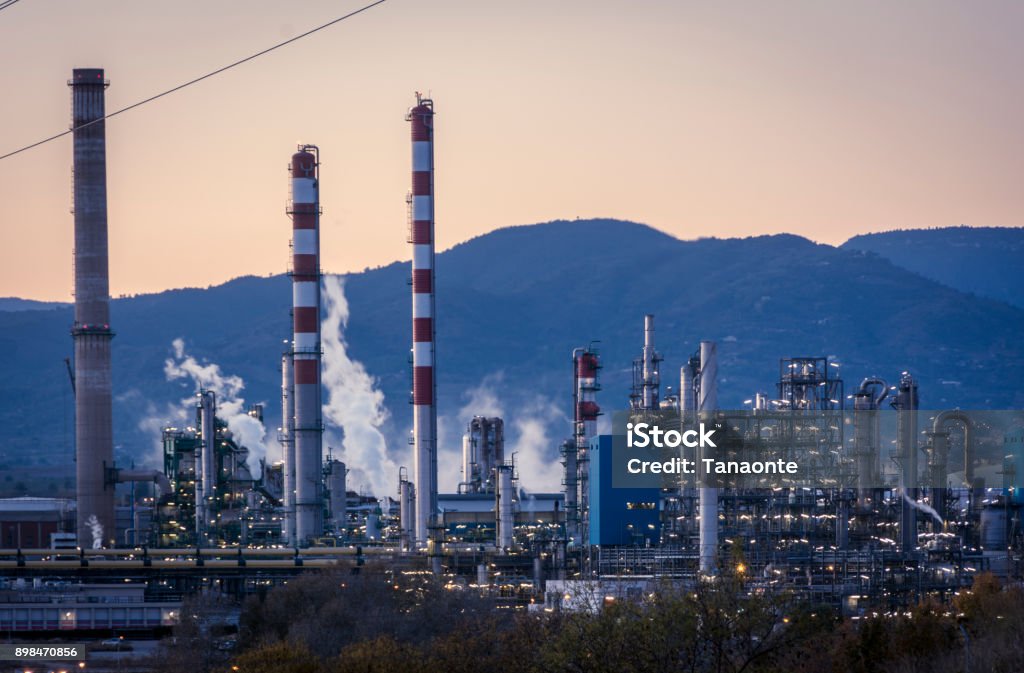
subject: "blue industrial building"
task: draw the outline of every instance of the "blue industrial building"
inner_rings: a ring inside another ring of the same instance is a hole
[[[657,544],[660,539],[660,490],[656,488],[612,488],[612,435],[600,435],[592,440],[590,446],[590,473],[589,534],[590,544],[603,546],[626,545],[642,546]]]

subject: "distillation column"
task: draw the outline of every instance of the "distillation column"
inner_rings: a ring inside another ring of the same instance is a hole
[[[498,516],[497,521],[497,546],[504,551],[512,547],[514,539],[514,505],[513,468],[509,465],[496,466],[497,482],[497,499],[496,508]]]
[[[295,546],[295,515],[294,511],[295,489],[295,449],[294,436],[295,418],[293,364],[292,352],[287,352],[282,355],[282,425],[279,440],[282,448],[283,468],[282,502],[284,511],[282,530],[283,537],[289,546]]]
[[[414,540],[416,544],[425,545],[437,511],[437,479],[435,347],[434,244],[434,159],[433,146],[434,116],[433,101],[417,94],[417,103],[405,117],[411,124],[412,160],[411,224],[410,241],[413,245],[412,266],[413,368],[413,421],[415,512]]]
[[[331,521],[331,528],[335,535],[345,537],[347,533],[347,470],[344,462],[337,460],[330,460],[329,465],[328,481],[329,489],[329,509]]]
[[[654,315],[648,313],[644,318],[644,344],[642,354],[642,408],[646,410],[657,410],[658,404],[660,382],[658,369],[660,358],[655,351],[654,340]]]
[[[321,365],[319,233],[320,210],[318,177],[319,149],[312,145],[303,145],[291,158],[292,203],[288,212],[292,216],[293,232],[292,248],[293,312],[293,365],[294,405],[295,543],[306,546],[310,539],[323,535],[323,479]]]
[[[578,348],[573,351],[574,377],[574,422],[575,460],[578,470],[578,478],[576,478],[578,511],[575,515],[566,508],[567,524],[579,531],[578,544],[585,544],[589,539],[589,506],[590,442],[597,432],[597,419],[600,413],[600,408],[596,401],[596,393],[599,389],[597,375],[600,364],[597,353],[589,348]]]
[[[880,482],[879,409],[889,392],[887,383],[883,379],[867,378],[862,381],[858,390],[854,395],[854,455],[856,462],[859,506],[864,510],[869,506],[877,506],[876,494],[880,493],[878,486]]]
[[[72,89],[72,116],[74,147],[74,264],[75,317],[71,333],[74,341],[76,474],[77,482],[77,536],[81,548],[111,546],[115,538],[114,485],[108,474],[113,468],[111,349],[112,332],[109,315],[109,285],[104,103],[106,85],[103,69],[74,69],[69,85]]]
[[[699,546],[700,572],[705,575],[714,575],[717,571],[718,539],[718,488],[701,487],[699,491]],[[701,341],[700,349],[699,395],[697,399],[697,411],[700,422],[710,423],[717,408],[717,347],[715,342]]]
[[[403,466],[400,471],[398,496],[399,496],[400,533],[399,538],[400,550],[404,552],[412,551],[414,547],[415,505],[415,488],[413,483],[408,480]]]
[[[215,467],[216,435],[215,415],[216,411],[216,394],[209,390],[201,390],[198,394],[199,422],[200,433],[202,442],[199,449],[199,454],[195,461],[195,505],[196,527],[196,545],[207,545],[212,503],[214,502],[217,472]]]
[[[897,443],[900,468],[900,491],[902,495],[900,525],[900,549],[904,552],[911,552],[917,547],[917,515],[916,502],[918,495],[918,473],[917,414],[919,406],[917,383],[909,373],[904,372],[901,376],[896,396],[891,405],[897,409]]]

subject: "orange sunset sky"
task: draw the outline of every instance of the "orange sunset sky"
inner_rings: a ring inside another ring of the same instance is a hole
[[[287,160],[299,141],[319,144],[322,155],[322,263],[326,272],[356,271],[407,257],[404,198],[409,186],[409,130],[403,116],[418,89],[436,100],[437,238],[441,249],[499,227],[562,218],[606,216],[641,221],[682,238],[790,232],[835,245],[858,233],[908,227],[1022,225],[1024,159],[1024,3],[939,1],[781,2],[390,0],[368,12],[236,69],[110,121],[107,126],[111,288],[114,295],[220,283],[237,275],[279,273],[286,270],[290,224],[283,211],[288,194]],[[362,4],[345,1],[185,0],[167,4],[132,0],[24,0],[0,12],[0,155],[68,127],[68,79],[73,67],[103,67],[112,84],[106,94],[110,112],[344,14]],[[68,301],[71,291],[71,137],[67,137],[0,162],[0,295]]]

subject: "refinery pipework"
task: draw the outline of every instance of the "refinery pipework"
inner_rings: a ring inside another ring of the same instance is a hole
[[[425,545],[437,511],[437,457],[435,352],[434,239],[434,152],[433,148],[434,118],[433,101],[416,93],[416,104],[405,117],[411,124],[412,162],[412,189],[410,197],[410,242],[413,246],[412,263],[412,287],[413,427],[415,504],[414,540],[417,545]]]
[[[291,160],[292,201],[287,213],[291,215],[293,227],[292,251],[293,309],[293,335],[292,364],[294,399],[294,453],[295,493],[294,497],[295,543],[305,545],[323,533],[323,479],[321,367],[319,229],[320,215],[319,190],[319,149],[313,145],[301,145]]]
[[[75,314],[72,334],[74,343],[75,423],[77,498],[77,534],[80,546],[108,546],[114,543],[115,527],[113,469],[111,342],[113,335],[110,325],[109,308],[108,236],[105,144],[105,90],[108,85],[101,68],[74,69],[69,85],[72,89],[72,117],[74,145],[74,268]]]

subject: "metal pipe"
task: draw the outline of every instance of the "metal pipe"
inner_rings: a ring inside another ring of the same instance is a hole
[[[972,503],[975,499],[973,491],[977,486],[975,482],[973,461],[974,455],[974,421],[968,414],[960,410],[948,410],[937,414],[934,420],[931,434],[932,446],[929,462],[931,473],[930,477],[932,498],[932,505],[942,519],[946,519],[947,482],[948,476],[949,433],[946,429],[947,424],[958,421],[964,425],[964,446],[963,451],[964,473],[964,485],[972,491]]]
[[[963,455],[964,465],[964,485],[969,488],[974,488],[974,468],[973,464],[974,444],[974,421],[966,412],[959,410],[948,410],[937,414],[933,422],[933,433],[937,440],[941,437],[945,447],[945,451],[948,455],[948,441],[949,433],[945,431],[945,427],[949,422],[958,421],[964,425],[964,451]],[[947,462],[943,459],[943,468]]]
[[[156,500],[159,500],[159,496],[171,493],[172,489],[169,479],[161,471],[154,469],[117,469],[117,483],[142,482],[150,482],[155,484],[159,490]]]

